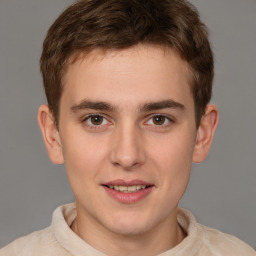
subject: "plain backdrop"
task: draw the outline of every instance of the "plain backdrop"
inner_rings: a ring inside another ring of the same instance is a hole
[[[220,122],[210,154],[204,163],[193,166],[190,184],[186,193],[181,202],[181,206],[191,210],[201,223],[235,235],[255,248],[256,240],[256,103],[256,0],[193,0],[209,30],[216,61],[215,78],[212,102],[218,105],[220,112]],[[45,102],[38,64],[44,37],[48,28],[57,17],[72,1],[68,0],[0,0],[0,208],[0,247],[19,237],[36,230],[44,228],[50,224],[53,210],[59,205],[74,201],[66,176],[64,167],[51,164],[46,153],[36,119],[38,106]]]

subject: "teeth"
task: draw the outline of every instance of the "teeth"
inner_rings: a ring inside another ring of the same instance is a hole
[[[116,186],[109,185],[108,187],[117,191],[119,191],[125,193],[129,193],[136,192],[138,191],[146,188],[146,185],[140,185],[126,186],[122,186],[114,185]]]
[[[128,192],[133,192],[137,190],[137,186],[132,186],[128,187]]]
[[[127,191],[127,187],[123,186],[119,186],[119,191],[123,192],[126,191]]]

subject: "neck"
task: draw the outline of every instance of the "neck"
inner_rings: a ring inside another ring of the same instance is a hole
[[[71,229],[81,238],[86,242],[96,249],[108,255],[122,255],[126,256],[131,255],[156,255],[168,250],[169,250],[179,244],[186,236],[186,234],[180,226],[176,220],[174,224],[168,219],[161,222],[154,230],[150,230],[142,234],[134,235],[121,235],[110,232],[102,232],[102,230],[95,227],[95,223],[91,225],[87,222],[85,226],[81,220],[80,222],[79,215],[72,224]],[[94,226],[92,230],[89,226]],[[92,232],[87,232],[89,230]]]

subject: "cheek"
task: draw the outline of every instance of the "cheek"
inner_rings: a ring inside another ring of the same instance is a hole
[[[98,179],[98,174],[104,165],[104,156],[101,148],[95,141],[95,140],[85,136],[84,133],[77,133],[71,136],[64,136],[71,133],[70,132],[66,134],[63,134],[65,139],[62,144],[63,150],[64,161],[69,182],[76,199],[82,202],[86,198],[94,198],[94,185],[101,182]]]
[[[152,155],[154,155],[156,160],[159,159],[159,164],[162,164],[161,163],[165,166],[171,165],[172,166],[176,164],[181,167],[187,163],[191,163],[192,161],[193,152],[194,146],[194,138],[191,136],[187,135],[183,133],[178,133],[174,134],[167,134],[167,135],[160,138],[156,138],[156,139],[151,141],[151,145],[150,148],[154,150],[152,150]]]
[[[164,137],[157,141],[152,141],[152,147],[154,150],[150,153],[153,164],[157,170],[159,182],[163,184],[166,190],[179,190],[179,187],[182,191],[186,188],[190,174],[192,162],[194,143],[194,138],[189,133],[179,132],[180,133],[171,134],[167,135],[164,139]]]
[[[82,181],[84,176],[87,178],[95,175],[103,164],[105,158],[106,152],[104,146],[104,140],[100,144],[96,141],[100,140],[91,136],[86,136],[86,133],[77,129],[72,133],[72,129],[68,129],[63,132],[63,138],[66,138],[62,142],[62,149],[64,158],[64,162],[68,173],[71,179],[77,178],[77,179]]]

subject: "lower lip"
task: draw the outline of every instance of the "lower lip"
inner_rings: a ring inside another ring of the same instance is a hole
[[[138,192],[125,193],[118,191],[115,190],[105,186],[103,186],[103,187],[108,194],[109,196],[122,203],[129,204],[135,203],[140,201],[152,192],[153,188],[153,186],[137,191]]]

